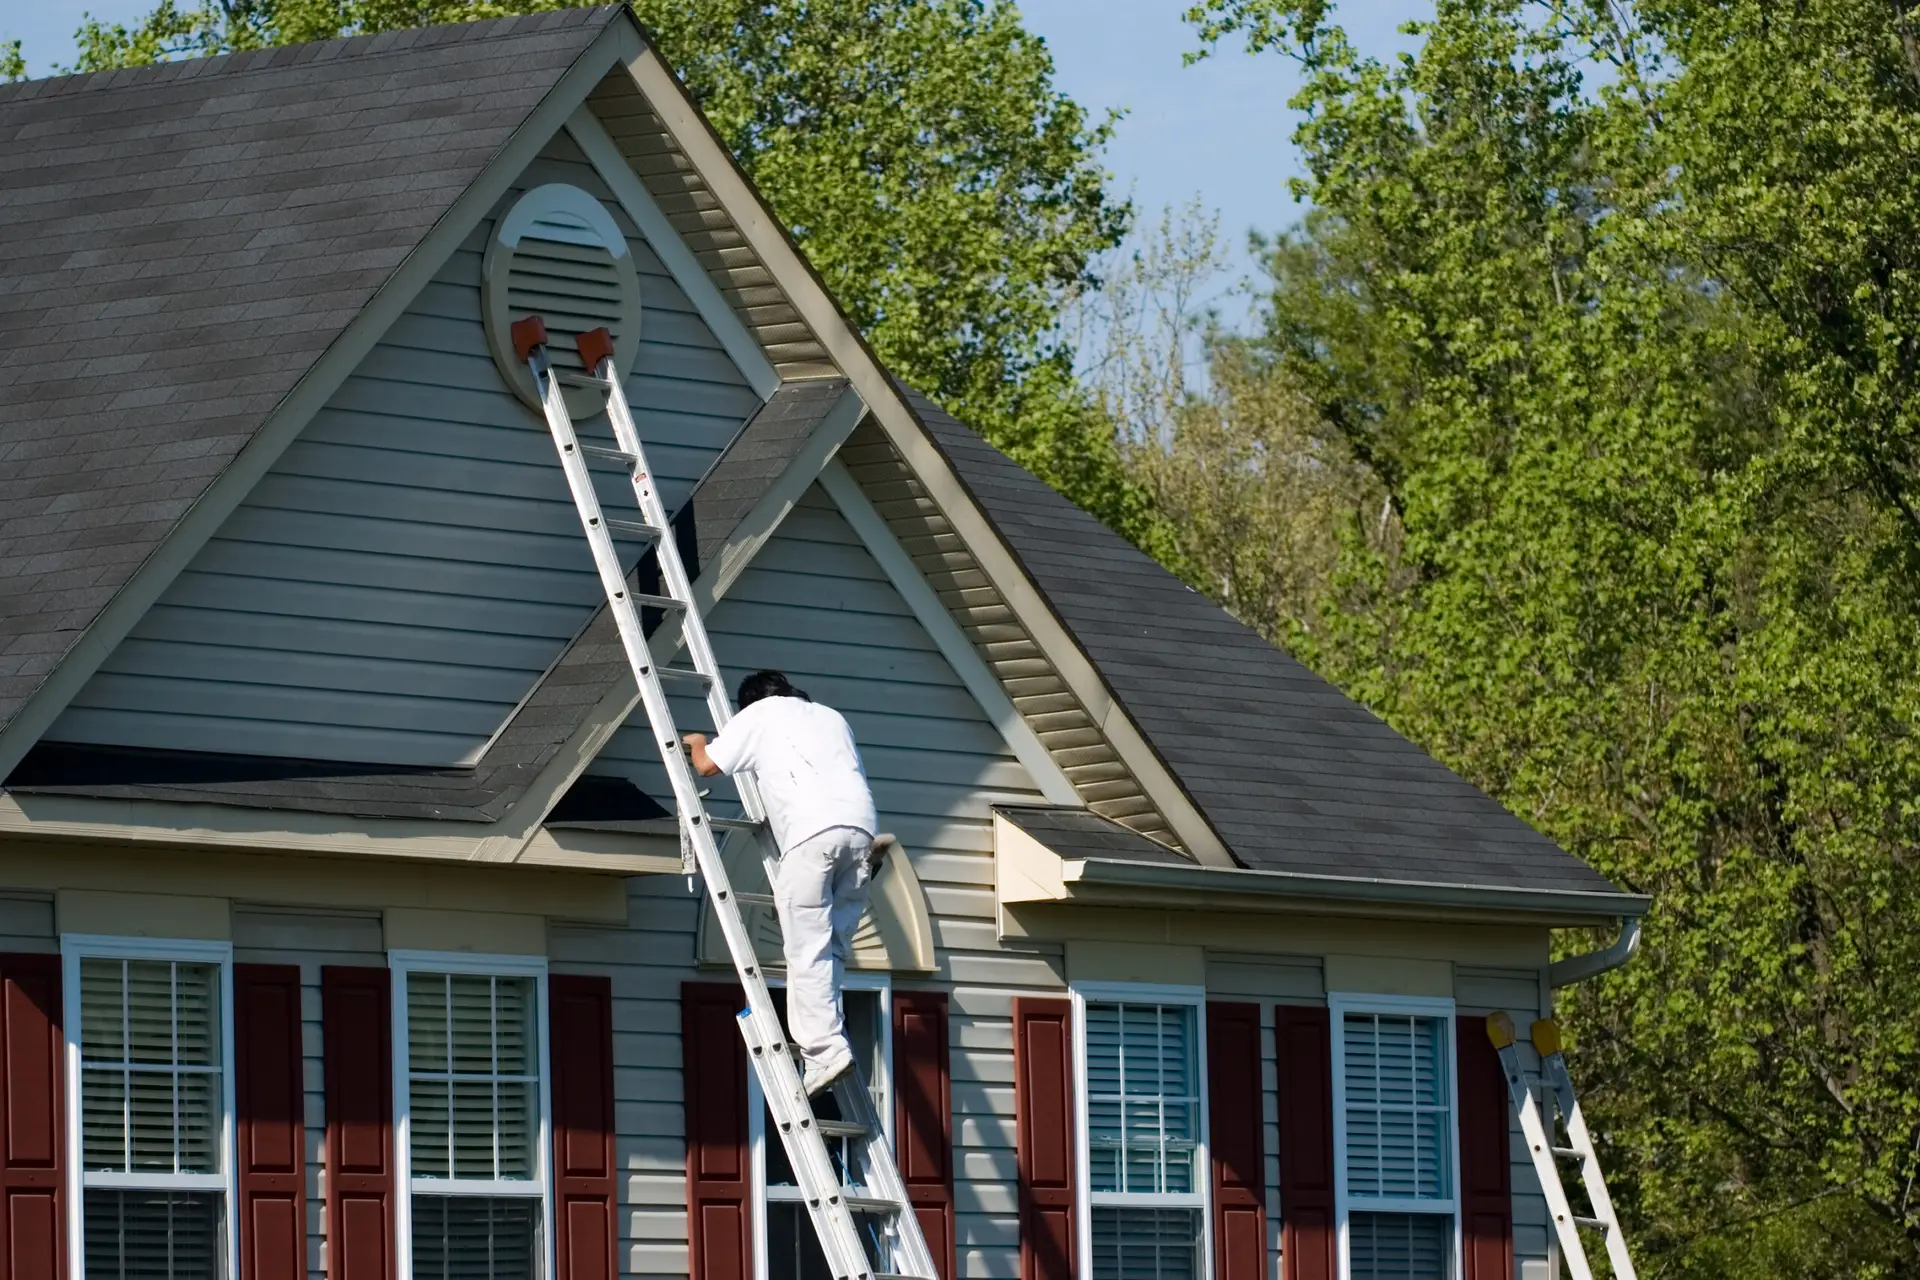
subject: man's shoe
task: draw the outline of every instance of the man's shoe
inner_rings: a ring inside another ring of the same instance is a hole
[[[850,1057],[834,1063],[811,1063],[807,1065],[803,1079],[803,1089],[810,1099],[832,1086],[852,1070],[853,1062]]]

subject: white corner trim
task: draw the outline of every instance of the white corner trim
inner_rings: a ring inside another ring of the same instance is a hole
[[[946,659],[1051,804],[1085,808],[1084,801],[1011,700],[1001,684],[920,573],[907,552],[843,464],[836,457],[822,471],[819,482]]]
[[[589,105],[582,105],[571,114],[565,127],[674,279],[762,401],[769,399],[781,384],[780,376],[748,328],[668,220]]]
[[[530,113],[507,142],[267,418],[246,445],[113,598],[0,734],[0,777],[5,777],[48,729],[115,648],[244,499],[480,221],[610,69],[636,57],[644,45],[633,21],[611,22]]]

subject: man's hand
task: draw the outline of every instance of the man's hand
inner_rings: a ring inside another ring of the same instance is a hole
[[[705,734],[695,732],[683,735],[682,742],[690,757],[691,762],[697,774],[704,777],[715,776],[721,772],[720,767],[712,761],[706,750],[708,740]]]

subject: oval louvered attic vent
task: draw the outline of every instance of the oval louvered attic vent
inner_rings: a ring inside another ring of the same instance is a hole
[[[539,393],[527,368],[515,358],[509,333],[512,323],[530,314],[543,317],[548,332],[550,357],[558,368],[578,372],[582,367],[575,345],[578,335],[603,326],[613,333],[615,365],[630,374],[641,322],[637,274],[626,241],[605,206],[587,192],[561,183],[531,189],[498,221],[483,268],[483,310],[490,349],[509,384],[528,405],[539,408]],[[566,392],[570,410],[578,416],[598,411],[605,397],[589,388],[570,388]]]

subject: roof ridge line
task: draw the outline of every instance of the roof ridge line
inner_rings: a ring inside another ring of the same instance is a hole
[[[211,76],[248,76],[346,56],[369,60],[414,52],[422,47],[489,42],[524,33],[506,28],[555,29],[592,25],[595,16],[608,23],[626,4],[618,3],[551,10],[334,37],[326,40],[308,41],[91,71],[49,75],[0,85],[0,106],[82,93],[153,87],[154,81],[193,80]],[[501,30],[453,37],[441,35],[423,43],[423,35],[498,26]],[[370,45],[385,38],[393,42],[387,47],[346,53],[344,47],[360,41]],[[298,51],[315,51],[304,57],[295,56]],[[244,60],[252,60],[246,65],[228,65]],[[121,76],[119,83],[103,83]],[[401,43],[399,37],[414,37]]]

